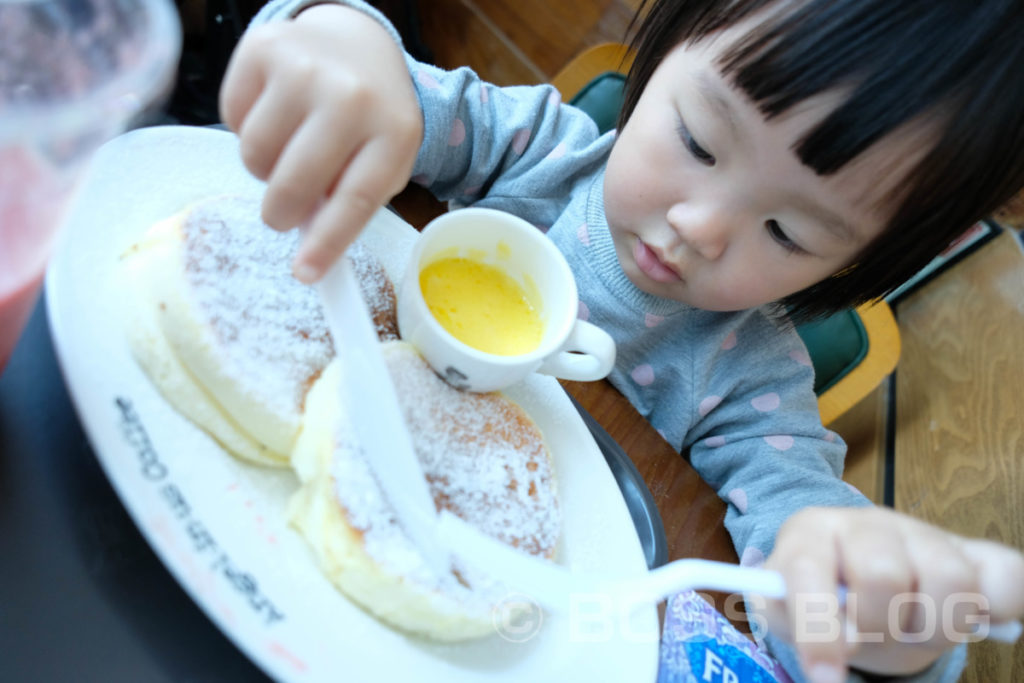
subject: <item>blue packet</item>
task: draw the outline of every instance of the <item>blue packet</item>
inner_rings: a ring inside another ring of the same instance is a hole
[[[706,600],[693,590],[674,594],[667,602],[660,649],[658,683],[793,683],[782,667],[761,647],[738,630]]]

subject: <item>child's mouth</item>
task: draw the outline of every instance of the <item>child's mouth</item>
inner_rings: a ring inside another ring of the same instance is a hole
[[[678,273],[660,260],[653,250],[648,247],[641,239],[637,238],[634,244],[633,254],[635,262],[643,274],[655,281],[665,283],[678,282],[681,278]]]

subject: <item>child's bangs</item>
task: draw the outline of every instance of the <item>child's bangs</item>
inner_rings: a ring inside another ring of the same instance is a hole
[[[667,0],[641,3],[646,15],[632,40],[636,51],[618,127],[625,125],[657,65],[679,43],[693,43],[749,21],[752,28],[726,48],[719,62],[724,75],[770,119],[813,97],[838,92],[843,101],[796,144],[795,152],[802,163],[821,175],[833,174],[886,137],[922,136],[923,155],[889,193],[893,213],[885,232],[855,259],[856,267],[786,298],[784,302],[799,319],[821,315],[885,295],[917,271],[975,221],[1000,206],[1024,186],[1024,39],[1024,5],[1020,0]]]
[[[846,101],[799,142],[796,152],[803,163],[822,175],[833,173],[899,126],[952,104],[954,109],[979,96],[993,73],[1005,69],[1006,55],[992,55],[989,41],[998,36],[1014,13],[1011,2],[1004,3],[1005,11],[980,10],[974,0],[939,2],[893,2],[889,0],[814,0],[804,3],[785,3],[767,11],[766,19],[723,55],[722,70],[770,118],[817,94],[839,90],[850,93]],[[731,3],[734,10],[744,3]]]

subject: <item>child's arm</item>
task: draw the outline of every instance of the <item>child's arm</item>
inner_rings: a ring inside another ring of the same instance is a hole
[[[417,62],[397,49],[401,39],[384,17],[360,0],[337,0],[350,7],[332,5],[305,9],[312,0],[274,0],[260,11],[233,58],[221,92],[225,120],[241,134],[244,160],[256,176],[270,179],[263,217],[273,226],[285,230],[310,218],[320,197],[331,197],[312,221],[311,234],[304,241],[296,261],[322,269],[339,255],[377,207],[402,188],[410,176],[438,197],[457,205],[474,204],[510,211],[546,229],[561,216],[581,178],[589,179],[603,166],[611,136],[599,139],[595,123],[583,111],[561,105],[561,95],[550,86],[500,88],[482,81],[469,69],[446,71]],[[402,112],[412,109],[417,133],[406,140],[394,129],[404,127]],[[260,109],[275,111],[284,121],[260,123]],[[346,165],[345,153],[359,158],[364,166]],[[400,69],[389,58],[394,51],[405,60]],[[295,70],[309,85],[293,85]],[[299,279],[316,279],[316,272]],[[275,93],[270,78],[279,83]],[[315,134],[302,132],[316,126]],[[404,86],[412,85],[410,98]]]
[[[225,123],[239,134],[243,162],[254,175],[268,182],[262,217],[271,226],[284,230],[311,221],[296,261],[294,274],[306,283],[316,279],[339,256],[380,206],[387,203],[408,181],[423,134],[422,116],[400,45],[380,22],[360,11],[328,3],[305,9],[292,21],[280,21],[254,27],[243,36],[229,64],[221,91],[221,110]]]
[[[808,508],[792,516],[781,528],[766,566],[782,572],[789,592],[785,603],[768,604],[764,613],[771,631],[795,644],[804,671],[817,682],[846,680],[846,666],[874,674],[909,675],[925,668],[956,643],[968,641],[974,624],[1015,620],[1024,615],[1024,558],[1019,552],[991,541],[964,538],[885,508]],[[847,585],[847,608],[837,612],[835,598],[839,581]]]
[[[847,576],[847,571],[865,571],[862,564],[882,556],[886,547],[910,548],[907,539],[917,527],[930,531],[926,538],[953,545],[952,537],[921,523],[894,524],[895,512],[873,509],[868,501],[840,479],[845,446],[838,437],[821,426],[812,389],[813,374],[796,334],[783,328],[775,332],[755,316],[729,334],[725,344],[715,337],[708,340],[715,353],[709,374],[701,374],[702,362],[692,374],[697,380],[693,394],[699,415],[683,443],[700,475],[730,503],[725,522],[744,564],[757,566],[770,556],[772,565],[790,575],[790,611],[775,610],[767,637],[772,653],[795,675],[813,676],[809,667],[821,661],[840,665],[836,674],[842,679],[847,662],[860,669],[906,674],[909,680],[933,682],[955,680],[963,666],[964,646],[951,647],[948,640],[930,649],[904,642],[860,643],[860,653],[845,652],[828,629],[842,623],[838,605],[826,601],[835,597],[838,581],[853,585],[853,616],[863,611],[861,593],[866,591],[859,575]],[[812,595],[820,596],[818,620],[803,621],[804,626],[819,628],[819,633],[806,633],[791,647],[793,630],[780,627],[794,623],[796,600],[808,601]],[[944,565],[933,557],[922,561],[917,553],[920,577],[939,577]],[[950,590],[931,583],[921,586],[933,600],[941,600]],[[827,561],[812,553],[804,563],[797,560],[803,546],[827,555]],[[856,618],[865,641],[873,624]],[[1011,575],[1024,569],[1002,568]],[[826,637],[811,642],[824,628]],[[854,553],[861,545],[872,549]],[[763,622],[752,625],[760,633]],[[868,590],[873,600],[881,594]]]

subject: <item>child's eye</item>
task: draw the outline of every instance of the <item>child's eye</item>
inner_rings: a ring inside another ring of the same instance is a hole
[[[791,240],[776,220],[770,219],[765,222],[765,227],[771,237],[781,246],[788,251],[795,253],[804,251],[801,247]]]
[[[692,136],[682,119],[679,119],[677,130],[680,138],[690,153],[701,163],[708,166],[714,166],[716,161],[714,156],[705,150]]]

